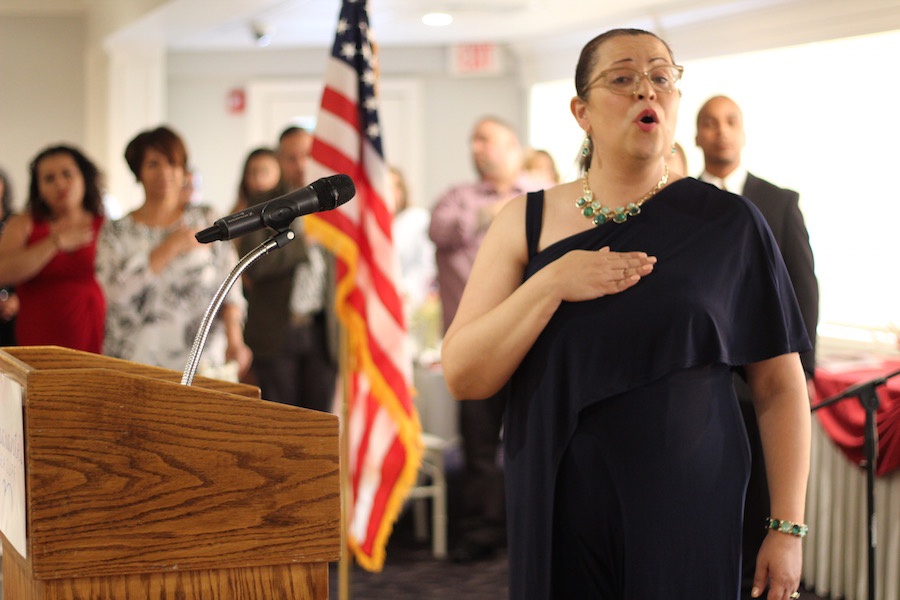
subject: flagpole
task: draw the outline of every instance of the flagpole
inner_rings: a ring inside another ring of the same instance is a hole
[[[339,370],[342,386],[341,394],[340,419],[341,426],[340,447],[341,512],[341,558],[339,566],[338,600],[350,600],[350,579],[353,556],[348,544],[349,537],[348,528],[350,520],[351,498],[349,451],[349,400],[350,378],[348,333],[345,326],[339,325]]]

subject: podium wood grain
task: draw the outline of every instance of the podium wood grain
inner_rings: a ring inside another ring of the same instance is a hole
[[[25,385],[25,415],[28,557],[23,559],[4,541],[4,585],[13,598],[71,599],[82,598],[327,598],[327,564],[340,558],[340,521],[338,428],[335,416],[259,400],[257,387],[198,379],[198,387],[181,385],[179,373],[61,349],[6,349],[0,355],[2,371]]]
[[[4,598],[14,599],[67,600],[181,600],[199,599],[264,600],[320,600],[328,598],[328,572],[325,564],[298,564],[279,566],[172,572],[104,577],[71,578],[51,580],[29,579],[20,556],[4,545],[3,569],[4,583]]]
[[[29,371],[36,370],[102,368],[180,384],[182,373],[162,368],[70,349],[52,346],[17,346],[0,348],[0,369],[15,378],[24,386],[24,378]],[[254,398],[260,398],[259,388],[255,386],[196,376],[191,387],[222,391]]]

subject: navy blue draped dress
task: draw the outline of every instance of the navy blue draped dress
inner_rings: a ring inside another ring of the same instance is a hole
[[[786,268],[766,223],[755,207],[744,199],[688,177],[669,185],[624,224],[609,223],[567,238],[538,251],[544,193],[529,194],[526,222],[530,258],[526,278],[571,250],[643,251],[659,259],[652,273],[627,291],[584,302],[562,304],[509,382],[504,438],[509,528],[510,596],[515,599],[596,598],[606,600],[738,599],[742,509],[751,458],[732,382],[732,371],[741,366],[810,347]]]

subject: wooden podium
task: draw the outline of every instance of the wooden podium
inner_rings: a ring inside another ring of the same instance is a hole
[[[197,377],[193,386],[180,385],[181,373],[57,347],[11,347],[0,350],[0,372],[22,388],[27,553],[23,556],[3,537],[3,587],[5,600],[172,599],[324,599],[328,597],[328,563],[340,560],[339,424],[336,416],[260,400],[257,387]]]

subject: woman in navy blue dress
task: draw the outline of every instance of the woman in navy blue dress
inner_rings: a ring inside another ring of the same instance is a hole
[[[787,532],[771,529],[758,556],[754,595],[772,600],[796,599],[802,560],[801,537],[808,468],[810,418],[805,381],[797,353],[810,346],[787,273],[768,227],[756,209],[742,198],[668,170],[665,159],[672,147],[680,95],[677,84],[682,74],[666,44],[655,35],[639,30],[612,30],[587,43],[579,62],[571,111],[585,133],[583,178],[512,201],[492,224],[477,258],[458,312],[443,342],[443,366],[449,389],[459,398],[484,398],[507,386],[508,396],[504,435],[509,527],[510,593],[513,598],[594,598],[620,600],[737,599],[739,594],[742,502],[749,470],[749,450],[731,380],[732,370],[744,372],[754,392],[771,486],[772,518],[797,526]]]

